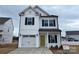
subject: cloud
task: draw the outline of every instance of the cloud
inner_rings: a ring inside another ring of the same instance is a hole
[[[53,15],[57,15],[60,17],[58,19],[59,23],[59,27],[62,31],[62,36],[64,34],[65,36],[65,31],[72,30],[79,30],[78,26],[79,28],[79,6],[77,5],[61,5],[63,6],[59,5],[47,5],[43,6],[41,5],[39,6],[50,14]],[[18,13],[20,12],[28,6],[25,5],[0,5],[0,16],[5,16],[3,17],[7,16],[5,17],[11,17],[13,21],[15,31],[14,29],[14,35],[18,35],[19,29],[19,18]]]

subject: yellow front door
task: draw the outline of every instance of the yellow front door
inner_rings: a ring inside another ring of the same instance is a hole
[[[45,35],[40,35],[40,47],[45,47]]]

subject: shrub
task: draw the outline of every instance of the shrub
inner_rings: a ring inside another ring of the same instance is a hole
[[[59,48],[59,49],[63,49],[63,48],[62,44]]]
[[[54,48],[52,45],[50,48]]]
[[[55,47],[56,48],[58,48],[57,44]]]

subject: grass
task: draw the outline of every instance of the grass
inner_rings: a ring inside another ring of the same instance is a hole
[[[17,42],[13,42],[12,44],[0,44],[0,54],[6,54],[16,49],[18,45],[17,46]]]

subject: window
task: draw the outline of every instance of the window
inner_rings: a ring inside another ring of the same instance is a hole
[[[55,24],[55,20],[44,20],[43,18],[42,23],[43,28],[44,27],[48,27],[49,25],[49,27],[53,26],[57,26]]]
[[[8,31],[9,33],[9,28]]]
[[[48,26],[48,20],[42,20],[42,26]]]
[[[57,35],[52,36],[54,35],[48,35],[49,44],[50,43],[57,43]]]
[[[25,20],[25,25],[34,25],[34,17],[26,17]]]
[[[55,26],[55,20],[49,20],[49,26]]]
[[[0,38],[1,40],[2,36],[0,33]]]

